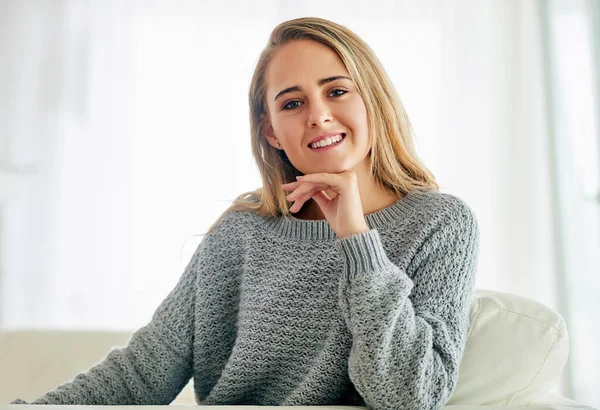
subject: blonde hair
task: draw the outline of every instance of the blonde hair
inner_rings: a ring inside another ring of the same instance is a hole
[[[366,107],[371,144],[371,172],[376,182],[401,197],[418,188],[438,190],[438,186],[433,176],[418,159],[414,148],[412,127],[393,86],[382,65],[368,45],[357,35],[345,27],[322,18],[300,18],[280,23],[273,31],[267,45],[261,54],[254,72],[249,92],[251,142],[253,154],[262,178],[263,188],[240,195],[225,213],[231,210],[251,210],[265,216],[290,216],[288,209],[291,204],[286,199],[287,193],[280,187],[283,183],[295,181],[295,177],[301,174],[290,162],[284,152],[271,146],[265,137],[265,132],[268,125],[268,111],[266,107],[266,84],[265,75],[274,52],[287,43],[297,40],[313,40],[328,46],[338,54],[356,85]]]

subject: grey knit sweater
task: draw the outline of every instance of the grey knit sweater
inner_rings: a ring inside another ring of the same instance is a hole
[[[365,217],[370,231],[338,240],[326,221],[305,221],[292,218],[265,218],[251,212],[230,211],[200,245],[175,288],[159,306],[150,323],[136,332],[126,347],[115,349],[100,363],[35,401],[34,404],[143,405],[170,403],[193,376],[197,400],[199,404],[298,405],[366,405],[375,409],[434,409],[442,407],[454,391],[465,343],[474,288],[478,233],[476,221],[470,209],[456,197],[435,192],[416,191],[388,207]]]

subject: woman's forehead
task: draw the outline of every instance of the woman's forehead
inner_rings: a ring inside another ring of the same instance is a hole
[[[266,81],[268,93],[277,93],[277,90],[289,87],[316,84],[321,79],[339,75],[349,76],[347,69],[335,51],[323,44],[309,40],[298,40],[289,43],[283,46],[275,52],[267,68],[266,75]]]

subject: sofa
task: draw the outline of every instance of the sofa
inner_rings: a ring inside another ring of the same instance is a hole
[[[492,291],[478,290],[475,294],[471,310],[467,344],[461,364],[457,386],[445,408],[455,410],[493,409],[503,407],[527,407],[541,409],[594,409],[557,394],[555,390],[568,357],[569,349],[568,332],[563,318],[557,313],[540,303],[524,297]],[[112,348],[126,345],[131,336],[130,332],[98,331],[37,331],[0,332],[0,404],[7,404],[17,398],[31,401],[102,360]],[[192,381],[171,404],[196,406]]]

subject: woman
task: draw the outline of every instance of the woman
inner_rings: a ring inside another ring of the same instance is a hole
[[[49,404],[169,404],[193,376],[198,403],[205,404],[310,405],[342,404],[386,408],[434,409],[444,406],[455,388],[469,324],[468,318],[474,287],[478,232],[474,215],[460,199],[438,192],[434,179],[416,158],[409,122],[386,74],[369,47],[349,29],[323,19],[303,18],[282,23],[276,27],[257,64],[250,90],[252,149],[263,179],[263,189],[241,196],[207,233],[176,287],[160,305],[149,324],[136,332],[127,347],[112,351],[103,362],[34,402]]]

